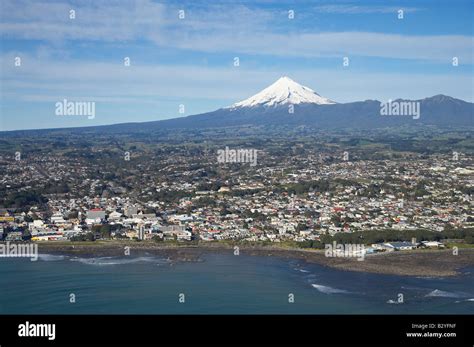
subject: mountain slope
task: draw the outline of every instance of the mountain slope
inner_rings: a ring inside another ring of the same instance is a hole
[[[474,125],[474,104],[443,95],[439,95],[419,100],[393,100],[392,104],[407,105],[418,111],[417,115],[411,114],[395,115],[397,114],[383,115],[382,108],[384,104],[376,100],[370,100],[341,104],[321,96],[311,89],[303,86],[287,77],[282,77],[273,84],[247,99],[236,103],[229,107],[206,113],[187,117],[157,122],[156,126],[164,128],[201,128],[246,125],[308,125],[325,128],[373,128],[402,125],[419,126],[433,125],[459,127]]]
[[[164,121],[156,122],[156,126],[164,128],[202,128],[245,125],[307,125],[324,128],[373,128],[402,125],[419,126],[425,126],[430,125],[460,127],[467,126],[474,126],[474,104],[457,99],[441,95],[414,101],[419,103],[420,115],[418,119],[408,115],[381,115],[381,101],[373,100],[341,104],[329,104],[321,105],[309,103],[294,104],[294,113],[289,113],[287,106],[272,107],[258,106],[220,109],[212,112]],[[398,101],[410,101],[408,100],[394,100]]]
[[[383,105],[380,101],[374,100],[346,103],[337,103],[321,96],[309,88],[300,85],[287,77],[282,77],[273,84],[251,97],[228,107],[205,113],[184,117],[165,120],[139,123],[126,123],[102,126],[64,129],[77,132],[124,133],[139,132],[144,133],[156,130],[177,129],[192,129],[213,128],[235,126],[297,126],[304,125],[324,129],[337,129],[344,128],[367,129],[402,126],[435,126],[457,128],[474,127],[474,104],[458,99],[443,95],[439,95],[419,100],[395,100],[391,103],[414,103],[419,109],[419,116],[407,115],[384,115],[381,111]],[[60,131],[61,129],[50,129],[45,131]],[[7,132],[13,136],[15,132]]]

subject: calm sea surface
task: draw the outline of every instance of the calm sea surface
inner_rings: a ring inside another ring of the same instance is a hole
[[[52,255],[42,255],[38,261],[16,258],[0,258],[0,314],[113,314],[118,313],[157,314],[191,314],[195,313],[234,314],[291,313],[302,314],[396,314],[407,313],[422,314],[433,313],[474,314],[474,267],[464,269],[461,276],[449,278],[420,278],[341,271],[297,260],[239,255],[206,254],[202,262],[172,263],[156,256],[83,258]],[[75,303],[70,303],[70,293],[75,295]],[[184,303],[179,302],[179,294],[184,294]],[[403,294],[403,303],[398,303],[399,294]],[[294,303],[289,303],[290,294],[294,295]]]

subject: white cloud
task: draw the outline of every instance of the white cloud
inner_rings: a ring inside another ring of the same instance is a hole
[[[68,39],[73,40],[108,41],[124,41],[138,39],[160,28],[166,20],[164,5],[147,0],[101,1],[92,2],[74,1],[70,3],[60,2],[43,2],[28,0],[2,0],[1,6],[2,12],[0,31],[5,37],[10,38],[56,41]],[[70,10],[75,10],[75,19],[70,19]]]
[[[457,35],[416,36],[363,32],[306,33],[302,34],[295,33],[281,34],[260,32],[259,33],[237,34],[227,33],[208,36],[198,34],[185,36],[177,34],[173,41],[178,48],[195,49],[211,52],[222,52],[226,51],[239,52],[250,54],[259,54],[300,57],[330,57],[357,56],[444,61],[449,64],[453,56],[456,56],[465,63],[469,64],[473,63],[472,42],[472,37]]]
[[[472,49],[473,37],[460,35],[404,35],[368,32],[320,32],[306,28],[302,31],[295,28],[289,31],[283,30],[281,25],[287,24],[286,14],[280,11],[249,7],[244,5],[223,4],[202,6],[196,5],[185,7],[186,17],[183,21],[178,19],[179,4],[161,4],[146,0],[75,2],[71,5],[56,2],[48,3],[25,0],[14,1],[2,0],[3,12],[0,31],[7,38],[42,40],[57,42],[64,40],[72,40],[127,43],[143,41],[152,42],[161,49],[174,48],[205,52],[232,52],[259,55],[298,57],[325,57],[358,56],[439,61],[448,61],[455,55],[465,64],[472,64],[474,59]],[[315,8],[321,11],[340,13],[359,13],[392,11],[393,7],[345,5],[323,5]],[[73,7],[76,11],[76,20],[69,19],[69,11]],[[404,10],[415,11],[413,7]]]
[[[420,11],[420,9],[412,7],[407,7],[399,6],[401,7],[387,6],[376,6],[378,5],[370,6],[366,6],[347,4],[341,4],[337,5],[322,5],[314,7],[314,11],[323,13],[346,14],[360,14],[383,13],[397,13],[398,10],[403,9],[405,13]]]
[[[441,93],[471,101],[473,93],[471,76],[454,73],[437,74],[411,73],[372,73],[338,69],[332,70],[313,69],[294,67],[289,71],[280,71],[277,67],[264,70],[251,68],[213,67],[186,65],[146,65],[126,67],[122,65],[79,61],[69,61],[59,62],[26,56],[24,60],[28,62],[19,67],[13,67],[13,56],[3,56],[0,60],[2,72],[2,99],[10,101],[41,102],[57,101],[65,97],[85,100],[108,101],[112,103],[149,103],[186,100],[191,102],[207,100],[212,104],[221,107],[248,97],[270,84],[282,75],[288,75],[297,81],[314,89],[320,94],[340,102],[344,102],[371,99],[421,98]]]

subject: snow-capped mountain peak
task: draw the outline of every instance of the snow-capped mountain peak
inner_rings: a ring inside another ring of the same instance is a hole
[[[322,105],[335,104],[336,102],[321,96],[311,89],[301,85],[291,79],[291,78],[285,76],[280,78],[275,82],[273,84],[247,99],[236,103],[229,107],[229,108],[233,109],[245,107],[255,107],[259,106],[268,107],[273,107],[290,104],[302,104],[306,103]]]

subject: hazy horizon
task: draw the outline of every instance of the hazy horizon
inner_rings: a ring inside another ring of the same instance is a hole
[[[91,125],[87,124],[76,126],[52,127],[27,128],[17,129],[8,129],[6,130],[0,129],[0,132],[8,132],[36,130],[47,130],[66,129],[70,129],[86,127],[106,126],[110,126],[114,125],[132,123],[144,123],[157,121],[168,120],[179,118],[183,118],[189,116],[194,116],[192,115],[182,115],[178,116],[166,117],[154,120],[150,120],[134,121],[133,120],[121,122],[112,123],[98,124]],[[437,95],[433,95],[425,98],[424,99],[435,97]],[[217,110],[209,110],[204,112],[211,112]],[[457,99],[471,103],[472,102],[460,99]],[[364,100],[358,100],[361,101],[366,101]],[[442,94],[445,96],[450,96]],[[375,101],[380,101],[379,99]]]

